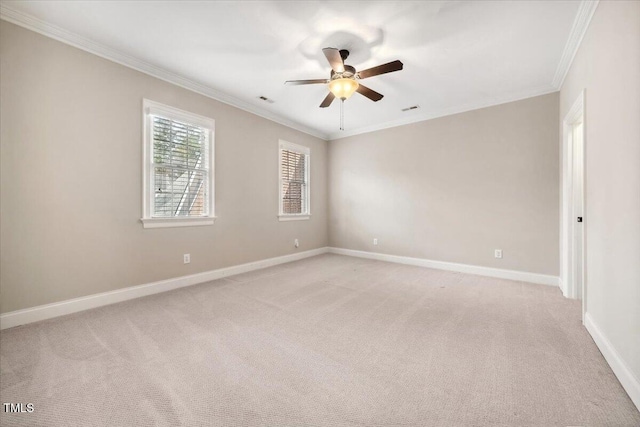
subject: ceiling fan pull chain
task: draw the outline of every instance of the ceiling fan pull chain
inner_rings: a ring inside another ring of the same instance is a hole
[[[340,130],[343,131],[344,131],[344,99],[341,100],[340,109]]]

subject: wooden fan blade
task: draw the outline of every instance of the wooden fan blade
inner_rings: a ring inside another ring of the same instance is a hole
[[[284,83],[287,84],[298,85],[315,84],[325,84],[329,82],[329,80],[327,79],[310,79],[306,80],[289,80]]]
[[[361,84],[360,84],[356,90],[359,93],[370,99],[375,102],[376,102],[383,98],[383,95]]]
[[[330,64],[334,72],[341,73],[345,71],[344,66],[343,60],[338,49],[334,48],[322,48],[323,52],[325,56]]]
[[[398,60],[391,62],[378,66],[361,71],[357,73],[360,79],[363,79],[382,74],[398,71],[403,69],[403,63]]]
[[[320,108],[325,108],[329,106],[335,98],[335,96],[332,92],[328,92],[330,93],[328,94],[320,105]]]

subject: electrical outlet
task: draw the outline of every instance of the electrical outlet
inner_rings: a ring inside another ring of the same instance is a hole
[[[496,249],[494,253],[495,258],[501,259],[502,257],[503,259],[503,254],[501,249]]]
[[[183,260],[184,264],[189,264],[190,262],[190,254],[184,254],[183,256]]]
[[[373,245],[378,245],[378,240],[379,239],[375,238],[373,240]]]
[[[294,239],[294,245],[297,249],[299,246],[299,241],[298,239]]]

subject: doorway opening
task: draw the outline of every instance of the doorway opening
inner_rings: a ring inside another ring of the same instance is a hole
[[[583,322],[586,306],[585,247],[586,249],[585,222],[585,157],[586,152],[585,148],[584,91],[583,91],[563,120],[563,160],[562,169],[563,185],[562,216],[561,220],[562,228],[562,243],[561,252],[562,256],[561,271],[562,290],[565,297],[582,300],[582,312]]]

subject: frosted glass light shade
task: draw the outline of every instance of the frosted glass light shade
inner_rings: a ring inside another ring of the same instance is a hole
[[[345,78],[341,78],[333,80],[329,83],[329,90],[333,93],[335,97],[342,99],[348,99],[357,89],[359,85],[355,79]]]

